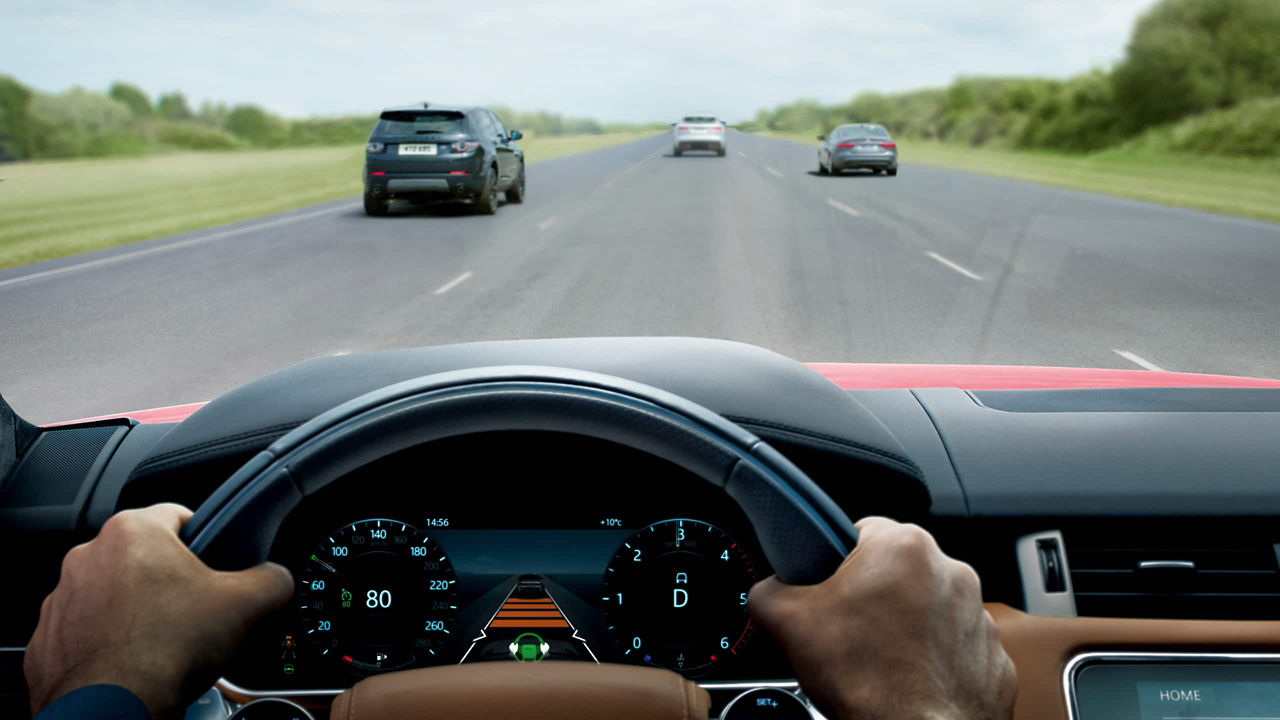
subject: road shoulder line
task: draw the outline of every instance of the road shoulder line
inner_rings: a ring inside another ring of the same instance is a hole
[[[1,280],[0,287],[38,279],[46,278],[144,256],[194,245],[213,240],[221,239],[331,213],[349,210],[360,206],[360,202],[286,217],[200,236],[179,241],[145,248],[51,269]]]

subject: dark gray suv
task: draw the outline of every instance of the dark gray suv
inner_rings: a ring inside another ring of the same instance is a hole
[[[364,207],[368,215],[379,216],[387,214],[391,199],[405,199],[415,203],[458,202],[471,203],[481,214],[494,214],[498,206],[498,193],[504,192],[508,203],[522,203],[525,193],[524,152],[514,143],[522,137],[519,131],[508,131],[494,114],[483,108],[455,108],[424,104],[384,109],[368,141],[364,169]]]
[[[829,136],[818,136],[823,143],[818,149],[818,174],[840,174],[843,170],[865,168],[877,174],[883,172],[890,176],[897,176],[898,158],[897,146],[885,128],[876,124],[858,123],[837,126]]]

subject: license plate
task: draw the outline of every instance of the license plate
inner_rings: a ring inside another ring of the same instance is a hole
[[[434,144],[400,144],[398,152],[399,155],[428,155],[433,156],[437,154],[437,146]]]
[[[693,127],[692,132],[697,133],[706,133],[708,129],[702,128],[694,128]]]

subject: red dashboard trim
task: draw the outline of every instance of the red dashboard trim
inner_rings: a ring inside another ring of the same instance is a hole
[[[1280,388],[1280,380],[1208,374],[1137,370],[1022,366],[862,363],[806,363],[842,389],[910,388],[948,387],[969,390],[1107,388],[1170,387],[1262,388]],[[164,423],[181,422],[207,403],[199,402],[101,416],[48,425],[53,426],[125,417],[141,423]]]
[[[98,416],[69,421],[47,424],[42,427],[51,427],[120,418],[129,418],[141,423],[174,423],[183,421],[197,410],[204,406],[206,402],[193,403]]]

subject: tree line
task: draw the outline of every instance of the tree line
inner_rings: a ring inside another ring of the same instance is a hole
[[[1162,0],[1137,19],[1122,59],[1110,69],[1096,69],[1065,79],[1033,77],[959,77],[947,87],[888,94],[865,91],[843,104],[826,105],[813,101],[799,101],[760,111],[744,128],[804,132],[848,122],[877,122],[898,136],[934,139],[978,146],[1087,151],[1129,144],[1164,150],[1252,156],[1280,156],[1280,0]]]
[[[0,76],[0,160],[14,160],[129,155],[169,150],[223,150],[353,144],[364,143],[377,120],[377,114],[322,118],[287,119],[253,104],[228,105],[224,103],[204,102],[194,109],[182,92],[163,93],[153,99],[143,89],[126,82],[114,82],[105,93],[79,88],[60,93],[48,93],[29,88],[11,76]],[[658,128],[654,125],[606,124],[590,118],[568,117],[547,111],[521,112],[502,106],[492,107],[507,126],[535,136],[603,133]]]

